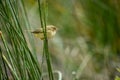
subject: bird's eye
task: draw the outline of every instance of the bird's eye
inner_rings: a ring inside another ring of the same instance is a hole
[[[53,27],[54,30],[56,30],[56,27]]]

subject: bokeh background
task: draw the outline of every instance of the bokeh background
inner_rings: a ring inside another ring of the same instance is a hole
[[[120,76],[120,73],[115,69],[120,67],[120,14],[120,1],[118,0],[105,0],[107,1],[101,0],[48,0],[47,24],[51,24],[56,26],[58,28],[57,33],[53,39],[49,40],[49,48],[51,55],[53,70],[58,70],[62,72],[63,76],[63,80],[75,80],[73,79],[82,80],[112,80],[114,79],[116,75]],[[25,0],[25,4],[27,11],[28,16],[32,29],[35,29],[41,26],[40,25],[38,10],[38,6],[36,0]],[[39,56],[42,51],[42,41],[34,36],[36,42],[35,47],[36,45],[37,52]]]
[[[55,36],[51,39],[48,40],[49,46],[49,50],[51,58],[52,66],[53,71],[61,71],[63,80],[118,80],[120,79],[115,79],[116,76],[120,76],[120,72],[116,70],[120,68],[120,0],[47,0],[48,5],[47,6],[47,13],[46,11],[47,19],[47,25],[53,25],[57,27],[57,32]],[[3,3],[5,7],[7,4],[6,11],[9,10],[8,15],[9,17],[6,16],[6,19],[4,19],[4,8],[0,7],[2,16],[1,21],[2,26],[0,26],[0,30],[3,30],[3,35],[5,32],[5,38],[8,43],[10,46],[11,52],[15,54],[12,50],[14,50],[14,44],[11,48],[11,44],[15,42],[16,52],[17,53],[15,59],[13,54],[12,53],[14,62],[16,62],[15,67],[17,64],[16,70],[16,74],[18,69],[18,77],[20,73],[20,79],[21,80],[22,80],[22,76],[21,75],[23,75],[25,79],[29,79],[29,74],[34,75],[35,79],[37,80],[38,79],[40,75],[39,76],[38,74],[36,79],[36,74],[32,73],[32,69],[35,70],[33,69],[38,69],[38,64],[35,63],[35,68],[34,67],[30,69],[29,66],[29,60],[34,63],[34,58],[33,60],[29,59],[25,58],[21,57],[22,52],[24,56],[25,53],[28,55],[31,54],[28,48],[26,49],[26,45],[22,36],[20,31],[16,29],[20,27],[21,27],[26,39],[29,47],[32,53],[36,53],[37,54],[37,58],[35,60],[38,58],[40,64],[40,68],[42,65],[43,74],[47,72],[47,67],[46,62],[43,56],[43,41],[38,38],[37,38],[31,33],[29,31],[37,29],[41,27],[39,15],[39,9],[37,0],[21,0],[24,2],[24,6],[22,7],[20,2],[20,5],[18,0],[12,0],[11,3],[15,4],[16,7],[13,8],[15,9],[20,25],[16,26],[15,25],[15,21],[18,20],[13,17],[16,15],[11,16],[11,8],[9,4],[10,1],[6,1],[7,2],[5,5],[5,1],[0,1],[0,2],[4,2]],[[25,8],[29,23],[30,23],[29,28],[25,27],[24,23],[25,24],[27,20],[24,19],[25,15],[21,15],[24,14],[21,8]],[[22,74],[21,70],[25,71],[22,69],[25,69],[27,74]],[[13,33],[17,33],[17,34],[14,40],[14,36],[9,33],[15,34]],[[1,27],[6,25],[10,28],[9,29],[5,28]],[[28,62],[28,66],[24,65],[24,61]],[[19,69],[18,65],[23,65],[20,70]],[[8,25],[9,21],[13,27],[10,27],[11,25]],[[3,47],[3,53],[7,52],[7,49],[5,52]],[[11,29],[15,27],[16,31]],[[10,29],[10,32],[4,31],[7,29],[9,31]],[[18,41],[21,44],[16,45]],[[25,43],[25,52],[24,50],[23,46],[24,46]],[[1,66],[1,70],[5,66]],[[19,61],[21,61],[21,64],[19,64]],[[9,39],[9,35],[10,37],[12,39]],[[41,2],[43,1],[45,0],[41,0]],[[19,57],[20,59],[16,58]],[[19,5],[17,6],[18,3]],[[8,60],[9,62],[9,57]],[[20,32],[20,36],[19,35]]]

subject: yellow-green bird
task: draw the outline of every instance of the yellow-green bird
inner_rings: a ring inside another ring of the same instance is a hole
[[[55,26],[51,25],[47,25],[46,27],[47,37],[49,39],[55,36],[57,29]],[[33,31],[31,31],[36,37],[41,39],[42,41],[45,37],[44,38],[43,28],[41,28]]]

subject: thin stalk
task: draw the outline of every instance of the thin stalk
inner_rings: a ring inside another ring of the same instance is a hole
[[[54,80],[52,69],[50,59],[50,55],[48,47],[48,41],[47,37],[47,33],[46,29],[47,31],[46,26],[47,22],[46,11],[46,6],[47,8],[46,2],[48,1],[44,0],[43,3],[43,7],[41,4],[42,4],[40,1],[41,0],[38,0],[39,10],[40,17],[41,25],[42,29],[43,27],[44,37],[45,37],[44,40],[43,55],[45,51],[45,54],[47,65],[49,77],[50,80]]]
[[[9,78],[8,77],[6,65],[2,56],[3,54],[1,49],[1,45],[0,47],[0,59],[1,67],[0,65],[1,69],[1,73],[0,71],[1,74],[0,75],[5,75],[2,77],[6,77],[4,78],[8,80]],[[3,66],[2,67],[2,65],[3,65]]]
[[[8,55],[12,65],[10,65],[10,64],[6,58],[4,58],[6,57],[2,55],[7,64],[13,73],[15,78],[18,80],[20,80],[16,72],[16,71],[12,58],[10,54],[11,54],[9,48],[8,48],[4,38],[3,35],[1,37],[5,48],[6,48]]]

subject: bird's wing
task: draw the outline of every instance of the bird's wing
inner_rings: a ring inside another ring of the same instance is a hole
[[[39,33],[43,33],[43,30],[42,29],[38,29],[33,31],[31,32],[36,34]]]

